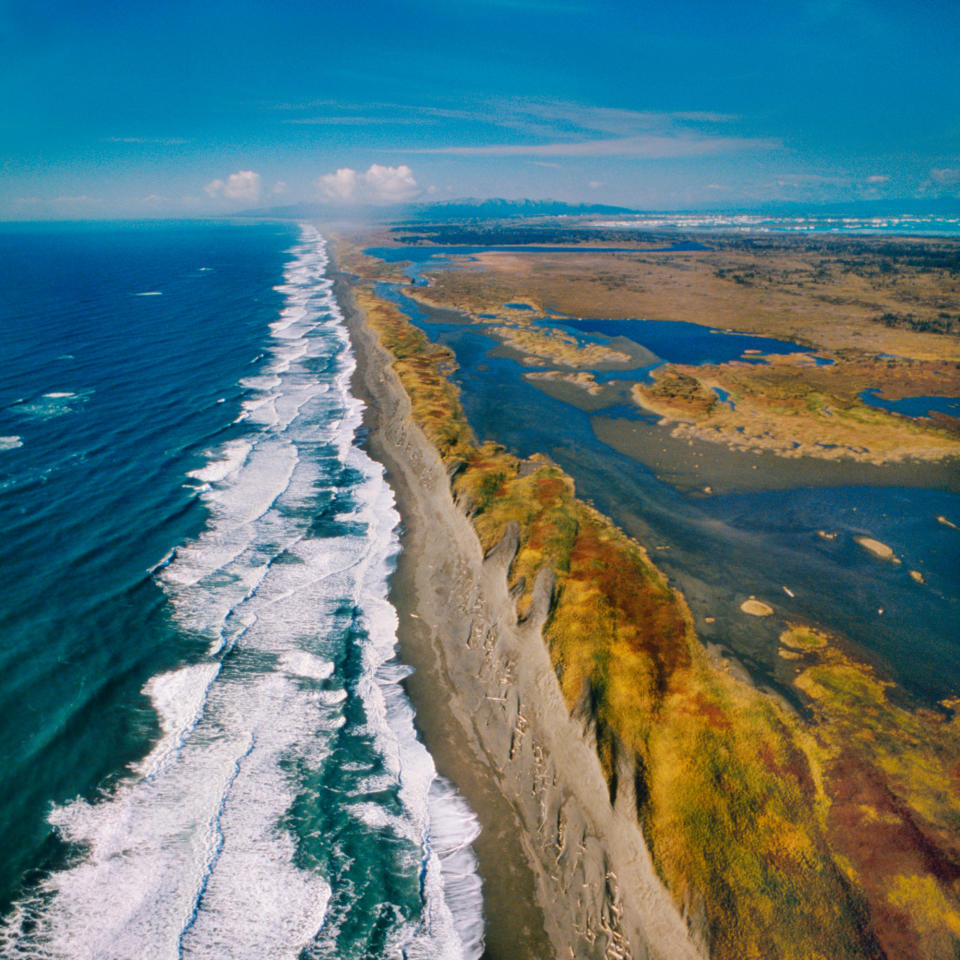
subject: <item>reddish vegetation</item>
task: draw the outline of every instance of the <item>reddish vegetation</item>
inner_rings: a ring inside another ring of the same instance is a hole
[[[708,700],[698,691],[689,702],[687,709],[691,714],[695,714],[706,721],[713,730],[724,731],[731,729],[732,725],[729,713],[715,703]],[[771,762],[773,762],[773,753],[768,743],[761,746],[761,757],[765,748],[769,753]]]
[[[613,614],[619,623],[629,627],[633,646],[647,654],[656,666],[661,682],[675,671],[690,666],[690,653],[685,642],[686,624],[678,604],[664,602],[664,589],[652,580],[650,572],[639,564],[626,563],[621,545],[602,538],[595,524],[584,524],[579,532],[570,557],[570,580],[581,580],[591,583],[613,606]]]
[[[869,904],[872,926],[887,956],[907,960],[916,956],[918,933],[912,917],[890,903],[888,897],[893,879],[898,876],[931,874],[943,882],[952,883],[960,879],[960,867],[924,833],[909,810],[891,791],[881,771],[861,758],[853,750],[846,750],[828,771],[831,804],[827,824],[831,844],[850,861],[856,871]]]
[[[561,497],[566,490],[566,486],[560,478],[550,477],[538,479],[536,485],[536,495],[540,503],[544,506],[550,505]]]

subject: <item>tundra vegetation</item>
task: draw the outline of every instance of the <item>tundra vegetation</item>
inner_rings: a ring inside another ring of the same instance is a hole
[[[659,415],[677,436],[692,436],[744,450],[771,449],[783,457],[812,456],[828,459],[850,459],[879,463],[909,459],[932,460],[960,456],[960,420],[934,412],[925,417],[911,418],[865,403],[860,395],[883,382],[883,399],[893,400],[908,396],[955,396],[960,393],[960,372],[956,363],[930,360],[913,362],[861,358],[836,361],[828,366],[817,366],[804,354],[768,357],[765,363],[734,362],[717,365],[690,366],[670,364],[656,370],[650,383],[637,383],[632,390],[635,403]]]
[[[960,700],[944,702],[936,710],[907,706],[891,684],[843,650],[837,639],[808,625],[794,624],[782,634],[780,654],[795,666],[795,691],[800,708],[754,686],[699,642],[684,598],[666,582],[643,548],[576,495],[572,479],[543,456],[520,460],[495,443],[476,441],[466,420],[457,389],[449,378],[456,361],[449,350],[433,343],[394,306],[374,295],[363,257],[354,253],[347,265],[358,272],[355,302],[379,337],[412,404],[412,416],[432,441],[449,471],[454,497],[470,515],[484,550],[493,549],[509,526],[519,529],[519,547],[508,573],[519,619],[528,615],[536,574],[547,568],[555,578],[552,604],[543,632],[567,707],[592,731],[612,800],[628,787],[659,874],[679,906],[705,922],[712,957],[722,960],[836,960],[871,957],[956,959],[960,945]]]

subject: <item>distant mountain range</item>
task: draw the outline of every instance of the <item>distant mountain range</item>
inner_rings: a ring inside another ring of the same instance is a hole
[[[641,212],[634,208],[600,204],[573,204],[552,200],[534,200],[530,199],[510,200],[499,198],[478,199],[474,197],[419,205],[416,211],[416,219],[439,217],[444,220],[455,219],[504,219],[517,217],[634,214]]]
[[[329,220],[341,219],[345,220],[408,221],[420,222],[462,220],[494,220],[527,217],[540,217],[635,214],[641,212],[633,208],[600,204],[572,204],[548,199],[544,200],[491,198],[487,199],[464,198],[447,201],[370,207],[345,206],[329,203],[304,203],[243,211],[235,216],[279,219],[302,219],[319,218]]]
[[[845,216],[863,218],[907,215],[953,217],[960,216],[960,198],[939,197],[923,199],[910,198],[855,201],[825,204],[801,204],[794,202],[774,202],[749,208],[672,211],[655,211],[601,204],[574,204],[548,199],[539,199],[465,198],[434,202],[361,207],[327,203],[304,203],[247,210],[233,216],[257,218],[303,220],[397,222],[415,223],[500,220],[529,217],[602,216],[647,214],[661,216],[673,213],[744,214],[775,216]]]

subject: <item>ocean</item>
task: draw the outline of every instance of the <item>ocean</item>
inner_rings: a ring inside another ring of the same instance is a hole
[[[398,515],[381,467],[362,451],[362,403],[349,392],[354,359],[328,277],[324,239],[309,225],[193,223],[7,226],[0,230],[0,325],[6,350],[0,393],[0,726],[0,847],[1,953],[10,958],[477,958],[483,951],[482,895],[472,849],[478,823],[420,743],[402,683],[409,671],[395,656],[396,613],[387,599],[398,548]]]

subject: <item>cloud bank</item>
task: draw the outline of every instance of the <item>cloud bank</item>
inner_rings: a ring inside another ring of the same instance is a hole
[[[343,203],[394,203],[411,199],[421,192],[410,168],[402,164],[396,167],[372,164],[366,172],[361,173],[351,168],[340,168],[336,172],[323,175],[317,180],[316,185],[321,197]]]
[[[242,170],[228,176],[225,180],[215,179],[204,187],[205,192],[212,198],[247,203],[258,203],[261,193],[261,179],[258,173],[248,170]]]

